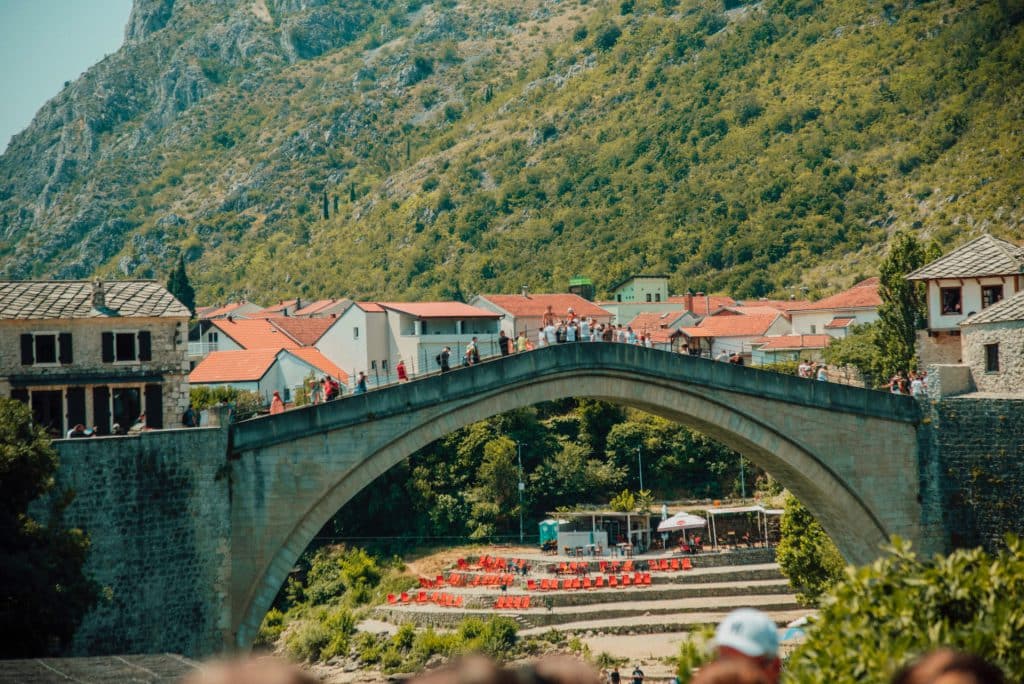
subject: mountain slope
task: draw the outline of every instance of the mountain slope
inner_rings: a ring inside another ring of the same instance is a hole
[[[563,287],[569,275],[587,273],[602,288],[631,271],[671,272],[673,289],[728,289],[745,297],[804,287],[821,294],[873,270],[890,231],[901,226],[947,243],[984,231],[1021,237],[1024,10],[1013,2],[824,3],[814,0],[769,0],[756,4],[630,0],[612,3],[545,0],[418,3],[327,0],[136,0],[125,45],[48,103],[0,160],[0,273],[11,276],[162,275],[184,251],[200,297],[350,294],[357,297],[458,297],[474,292]]]

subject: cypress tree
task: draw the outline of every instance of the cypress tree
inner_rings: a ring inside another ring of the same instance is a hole
[[[330,213],[328,197],[326,190],[322,194],[322,213],[324,221],[330,219]]]
[[[167,285],[167,290],[189,309],[190,313],[194,316],[195,310],[195,292],[189,281],[185,268],[184,259],[183,255],[179,257],[179,261],[177,266],[170,276]]]
[[[915,352],[916,332],[925,319],[925,297],[920,283],[907,280],[905,276],[924,265],[924,249],[912,234],[897,232],[892,239],[890,249],[880,268],[880,285],[879,292],[882,302],[879,309],[880,325],[879,337],[882,371],[888,378],[900,371],[907,371],[915,366]]]

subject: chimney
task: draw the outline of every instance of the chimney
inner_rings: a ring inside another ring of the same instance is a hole
[[[687,311],[693,312],[693,293],[688,290],[684,296],[684,306]]]
[[[521,288],[521,293],[524,298],[529,298],[529,294],[528,286],[526,285],[522,285]]]
[[[103,284],[100,280],[94,280],[92,288],[92,305],[94,309],[102,309],[106,308],[105,295]]]

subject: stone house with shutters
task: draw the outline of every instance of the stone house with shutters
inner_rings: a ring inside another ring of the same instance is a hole
[[[29,404],[37,421],[55,436],[64,436],[76,423],[96,427],[99,434],[110,434],[115,423],[127,430],[143,412],[150,428],[176,427],[188,403],[187,329],[190,311],[156,281],[0,281],[0,394]]]

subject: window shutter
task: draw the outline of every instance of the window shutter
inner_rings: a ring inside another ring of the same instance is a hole
[[[138,357],[140,361],[147,361],[151,360],[152,353],[151,346],[151,333],[148,331],[140,331],[138,334]]]
[[[112,363],[114,360],[114,334],[111,332],[104,332],[102,335],[102,361],[105,363]]]
[[[146,421],[147,427],[155,429],[163,429],[162,386],[157,384],[149,384],[144,387]]]
[[[93,387],[93,423],[99,430],[99,434],[104,435],[109,435],[111,431],[110,400],[110,395],[109,388],[105,386]]]
[[[34,361],[33,335],[29,334],[23,334],[20,336],[21,342],[21,365],[32,365]]]
[[[28,389],[22,388],[11,388],[11,398],[26,404],[30,403],[29,402],[29,393]]]
[[[72,333],[59,333],[59,362],[62,364],[70,364],[73,362],[72,341]]]

